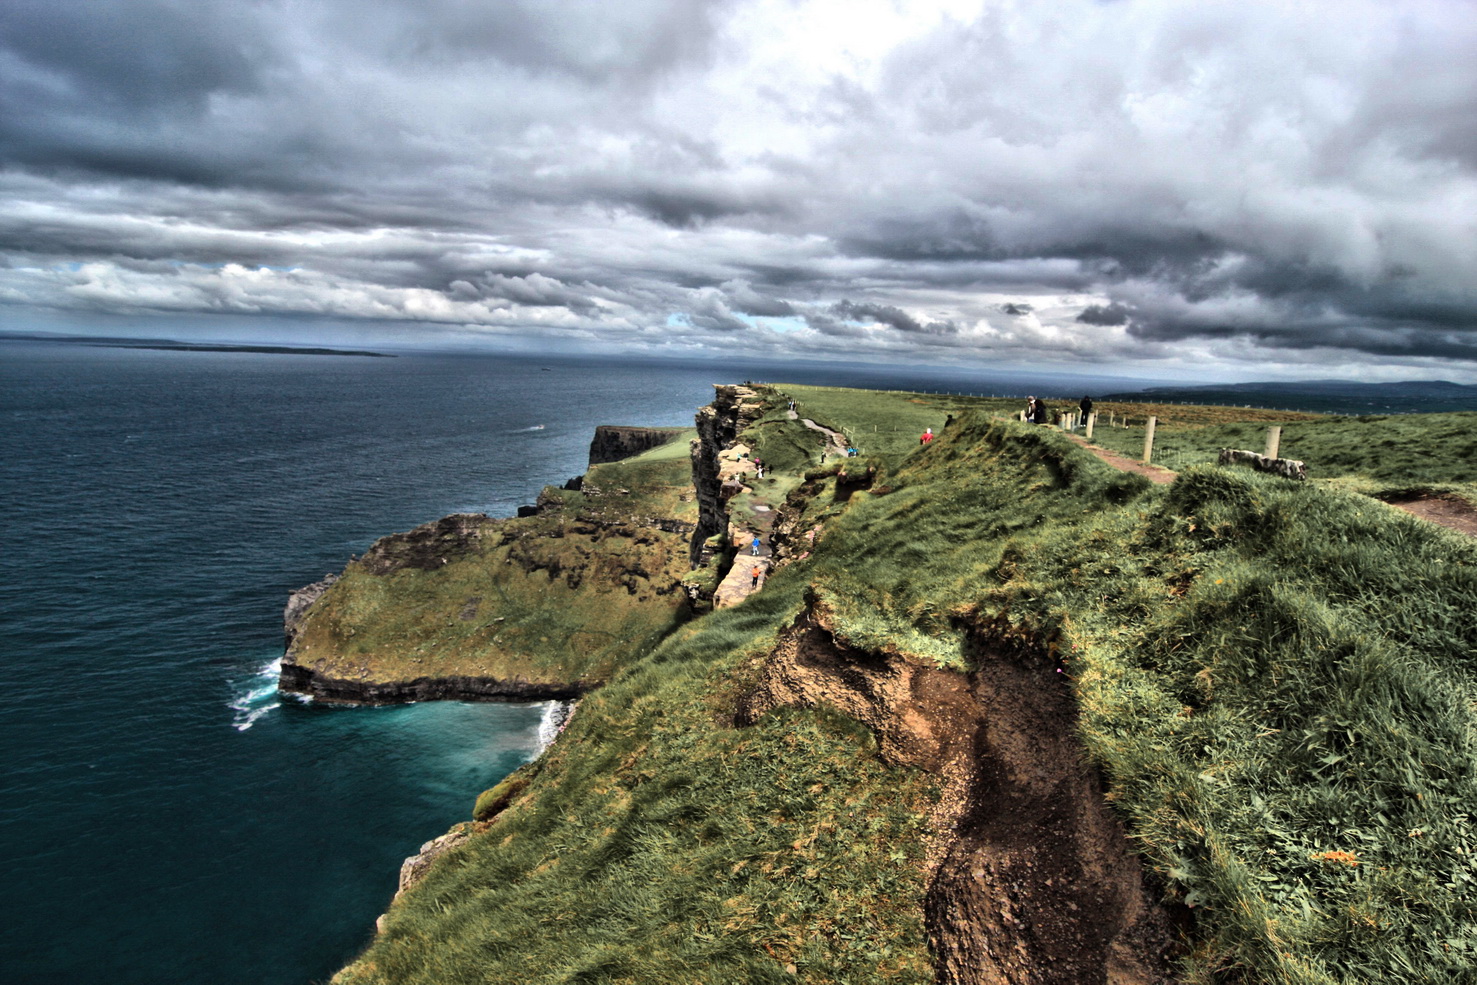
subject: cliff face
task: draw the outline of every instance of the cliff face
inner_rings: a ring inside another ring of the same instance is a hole
[[[623,460],[671,442],[683,433],[683,429],[601,425],[596,428],[589,452],[589,465],[594,466]]]
[[[733,490],[725,494],[720,455],[735,444],[739,433],[756,421],[763,414],[763,404],[754,390],[746,386],[715,384],[715,399],[696,414],[698,437],[691,447],[692,477],[698,504],[698,524],[692,536],[690,560],[694,568],[704,565],[711,555],[705,544],[709,537],[727,533],[729,520],[726,502]]]

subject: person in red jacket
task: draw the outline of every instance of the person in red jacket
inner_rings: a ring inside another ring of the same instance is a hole
[[[933,440],[933,436],[931,428],[927,428],[920,438],[920,445],[928,445]]]

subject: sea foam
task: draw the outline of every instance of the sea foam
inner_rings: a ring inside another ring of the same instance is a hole
[[[233,712],[232,726],[240,732],[250,728],[261,718],[281,704],[277,687],[281,671],[281,658],[279,657],[262,666],[255,675],[240,684],[241,690],[229,704]]]

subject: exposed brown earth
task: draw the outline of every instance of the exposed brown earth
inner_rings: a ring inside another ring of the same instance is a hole
[[[1084,763],[1075,734],[1076,711],[1069,687],[1045,653],[1009,652],[976,633],[968,645],[975,670],[967,674],[921,665],[899,655],[858,652],[835,638],[823,606],[817,604],[788,631],[763,665],[761,680],[737,702],[736,723],[745,726],[777,706],[830,706],[868,725],[875,733],[884,759],[937,774],[943,793],[932,820],[926,917],[939,982],[949,985],[1157,985],[1169,984],[1177,937],[1170,912],[1159,904],[1122,829],[1104,804],[1098,776]]]
[[[1462,498],[1448,494],[1414,494],[1409,496],[1382,498],[1386,502],[1421,518],[1467,535],[1477,537],[1477,508]]]

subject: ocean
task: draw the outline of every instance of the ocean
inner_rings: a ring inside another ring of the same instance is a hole
[[[0,728],[7,762],[0,788],[0,851],[11,888],[0,896],[0,966],[7,980],[36,985],[112,984],[284,985],[323,981],[361,949],[393,892],[402,859],[470,814],[475,796],[536,754],[546,705],[430,703],[372,709],[315,706],[277,696],[275,686],[287,593],[340,568],[375,539],[462,510],[510,516],[540,490],[583,472],[596,424],[689,425],[716,383],[755,379],[1016,395],[1039,382],[956,372],[797,363],[673,363],[408,353],[393,359],[238,351],[163,351],[0,340],[0,502],[4,519]]]
[[[471,357],[368,358],[102,349],[17,343],[0,346],[0,398],[6,574],[0,592],[4,645],[0,730],[7,752],[0,806],[0,843],[11,890],[3,895],[3,967],[9,980],[31,983],[303,983],[326,978],[361,947],[393,892],[401,859],[469,814],[474,797],[533,754],[544,705],[446,703],[371,709],[333,709],[280,700],[273,689],[282,643],[281,612],[289,591],[335,570],[376,538],[460,510],[508,516],[540,490],[582,472],[596,423],[690,424],[696,407],[710,399],[712,372]]]
[[[632,363],[609,360],[418,354],[389,359],[251,352],[168,351],[0,341],[0,507],[4,512],[0,729],[7,762],[0,788],[0,852],[10,888],[0,901],[0,963],[8,980],[37,985],[180,983],[263,985],[324,981],[363,946],[393,893],[401,860],[469,814],[474,797],[536,753],[545,705],[434,703],[371,709],[330,708],[280,699],[274,689],[287,593],[341,567],[376,538],[461,510],[509,516],[543,487],[584,472],[592,429],[601,423],[688,426],[716,383],[755,379],[914,389],[1020,392],[1024,384],[969,376],[821,365]]]

